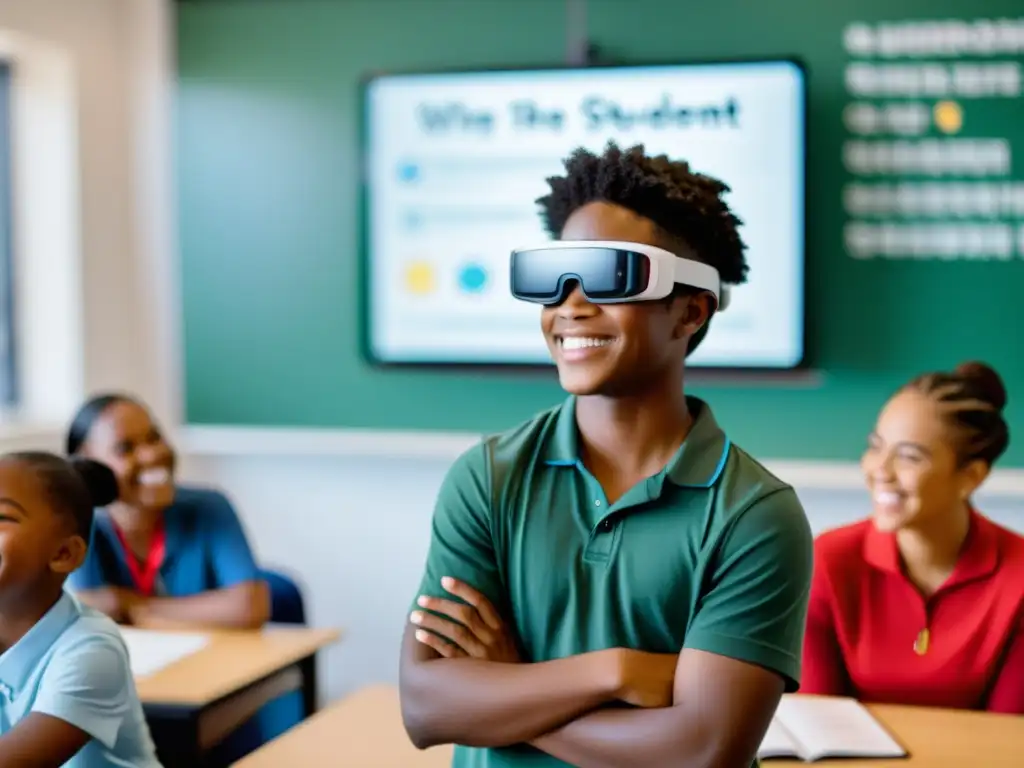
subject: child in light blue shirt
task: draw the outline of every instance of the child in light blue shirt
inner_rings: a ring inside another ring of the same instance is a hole
[[[95,768],[160,768],[132,677],[127,650],[116,625],[103,614],[81,605],[63,589],[65,580],[85,559],[94,508],[111,502],[117,495],[116,478],[106,466],[85,460],[68,461],[48,453],[19,453],[0,456],[0,766]]]

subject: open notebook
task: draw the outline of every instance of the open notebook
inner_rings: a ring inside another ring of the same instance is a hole
[[[796,758],[809,762],[825,758],[851,757],[862,758],[889,758],[904,757],[908,754],[886,731],[863,705],[851,698],[832,698],[792,695],[784,695],[758,753],[760,759],[777,757]]]
[[[166,632],[120,627],[120,631],[125,641],[128,650],[131,670],[134,677],[144,677],[155,673],[175,662],[200,650],[208,643],[208,636],[200,633],[180,632]]]

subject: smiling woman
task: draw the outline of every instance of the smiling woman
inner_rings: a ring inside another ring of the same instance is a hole
[[[81,567],[70,574],[68,584],[82,602],[111,616],[116,622],[149,628],[259,628],[270,619],[271,599],[269,587],[257,565],[238,516],[226,496],[215,490],[177,485],[175,453],[146,407],[126,394],[102,394],[84,403],[72,421],[66,440],[66,453],[99,461],[112,469],[117,481],[117,499],[96,512],[88,552]],[[302,699],[298,693],[289,693],[267,704],[216,748],[215,764],[230,764],[247,751],[294,725],[302,716]]]
[[[186,625],[256,628],[268,620],[270,599],[239,520],[229,501],[217,491],[175,485],[175,454],[144,406],[125,395],[109,394],[94,397],[81,407],[68,431],[67,454],[91,458],[110,466],[117,478],[119,498],[97,513],[86,563],[71,575],[70,584],[84,601],[123,623],[145,626],[181,626]]]
[[[975,509],[970,499],[1010,442],[1003,411],[1008,396],[999,375],[987,365],[967,362],[951,372],[932,372],[913,379],[891,398],[879,415],[861,463],[872,496],[874,513],[870,519],[823,534],[815,543],[815,564],[804,656],[804,692],[855,696],[877,702],[978,709],[1024,715],[1024,538],[991,522]]]

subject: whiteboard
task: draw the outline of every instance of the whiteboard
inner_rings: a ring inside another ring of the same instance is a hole
[[[552,362],[539,328],[539,307],[512,299],[509,289],[510,250],[547,241],[535,200],[548,192],[546,178],[563,172],[562,161],[578,146],[600,153],[612,138],[624,149],[644,143],[648,154],[664,153],[730,185],[725,199],[742,222],[741,234],[748,247],[749,281],[733,290],[731,307],[713,319],[707,338],[689,360],[690,365],[735,368],[793,368],[802,362],[804,351],[804,267],[805,83],[803,70],[787,61],[667,66],[395,75],[371,79],[365,90],[367,230],[365,273],[367,277],[366,348],[372,361],[386,363],[543,364]]]

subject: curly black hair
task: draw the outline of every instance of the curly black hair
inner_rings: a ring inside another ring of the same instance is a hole
[[[746,281],[748,270],[745,254],[746,247],[738,231],[742,223],[732,212],[721,196],[731,188],[717,179],[692,171],[687,162],[669,159],[666,155],[648,156],[642,144],[623,150],[610,141],[602,155],[579,148],[564,161],[565,175],[547,178],[551,192],[537,200],[546,229],[552,237],[559,238],[568,218],[578,209],[591,202],[603,201],[619,205],[653,221],[661,231],[669,250],[678,251],[687,246],[695,251],[701,260],[717,269],[722,282],[735,285]],[[693,351],[705,337],[708,327],[706,323],[690,340],[687,354]],[[688,292],[684,286],[679,286],[673,296]]]

